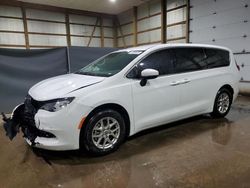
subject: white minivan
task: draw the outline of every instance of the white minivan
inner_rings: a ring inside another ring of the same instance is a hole
[[[194,116],[209,113],[214,117],[223,117],[227,115],[233,102],[237,96],[239,90],[238,86],[240,78],[239,73],[239,68],[234,59],[233,54],[229,49],[216,46],[192,44],[161,44],[124,49],[110,53],[74,73],[55,77],[42,81],[31,88],[24,103],[15,108],[10,119],[5,118],[5,127],[8,136],[12,139],[16,134],[15,130],[21,129],[28,143],[35,147],[53,150],[69,150],[83,148],[93,155],[101,155],[109,153],[115,150],[124,142],[127,137],[146,129]]]

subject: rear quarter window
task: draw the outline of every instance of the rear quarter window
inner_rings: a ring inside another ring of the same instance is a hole
[[[205,52],[207,57],[206,61],[208,69],[209,68],[215,68],[220,67],[229,66],[230,62],[230,59],[229,52],[225,50],[215,49],[205,49]]]

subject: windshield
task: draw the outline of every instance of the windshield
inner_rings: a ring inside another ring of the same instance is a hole
[[[76,74],[81,74],[85,75],[98,76],[107,77],[112,76],[119,72],[125,67],[133,60],[143,52],[143,51],[125,51],[121,52],[115,52],[108,55],[90,64],[76,72]]]

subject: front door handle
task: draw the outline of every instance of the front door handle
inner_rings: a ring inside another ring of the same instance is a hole
[[[175,86],[183,84],[186,84],[190,82],[190,80],[188,79],[183,79],[185,80],[178,81],[174,81],[170,83],[171,86]]]

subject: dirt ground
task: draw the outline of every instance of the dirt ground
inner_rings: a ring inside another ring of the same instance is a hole
[[[246,97],[239,97],[233,106],[227,117],[223,119],[212,119],[207,115],[196,117],[142,132],[131,138],[116,152],[107,156],[95,158],[87,156],[76,151],[58,152],[53,152],[42,150],[35,150],[27,145],[20,134],[14,141],[10,142],[5,135],[2,125],[0,129],[0,188],[33,187],[44,187],[95,188],[112,188],[127,187],[132,188],[165,187],[191,187],[217,187],[219,188],[250,187],[250,98]]]

